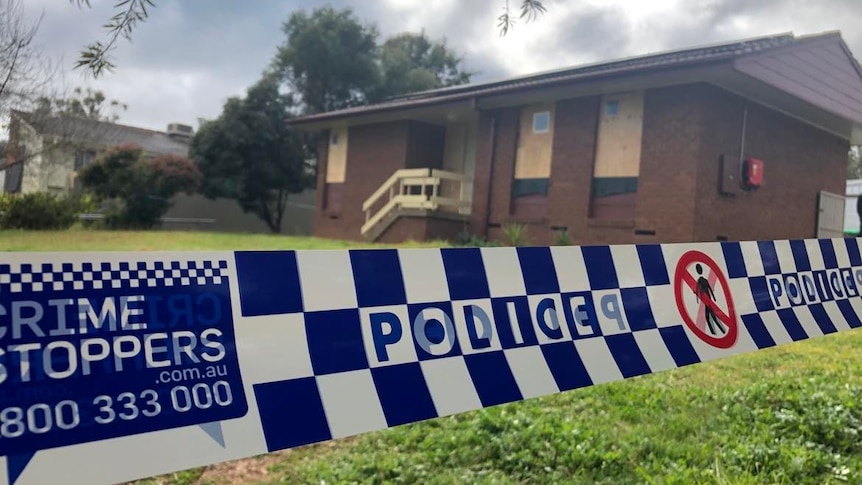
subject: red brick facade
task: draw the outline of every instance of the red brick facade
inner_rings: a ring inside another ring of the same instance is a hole
[[[318,172],[314,236],[347,240],[364,240],[360,230],[365,221],[365,214],[361,209],[363,203],[397,170],[405,168],[442,167],[445,129],[430,124],[411,121],[352,126],[349,131],[345,180],[343,184],[341,210],[332,212],[325,209],[326,191],[327,136],[322,136],[318,148]],[[409,240],[452,239],[464,229],[463,224],[447,220],[407,218],[396,221],[380,238],[380,242],[401,242]]]
[[[351,127],[348,136],[347,161],[343,191],[342,210],[334,214],[321,210],[324,198],[326,167],[326,145],[321,146],[318,170],[318,197],[316,214],[314,222],[314,235],[320,237],[353,240],[361,240],[360,228],[365,222],[365,215],[361,208],[364,201],[398,169],[405,168],[408,140],[409,126],[407,121]]]
[[[589,208],[600,99],[596,97],[561,100],[556,105],[551,173],[547,217],[531,220],[514,218],[511,196],[519,120],[519,106],[481,113],[477,135],[472,211],[468,231],[502,240],[502,226],[512,221],[527,224],[529,244],[554,244],[556,227],[566,227],[574,243],[597,244],[798,238],[815,236],[817,193],[822,190],[843,194],[849,142],[755,103],[748,103],[744,155],[765,160],[765,185],[755,192],[741,192],[731,197],[719,194],[719,161],[722,155],[738,161],[743,115],[744,99],[706,83],[646,90],[644,100],[643,127],[636,210],[634,220],[590,220]],[[404,122],[354,127],[350,130],[344,208],[338,219],[331,219],[319,213],[315,221],[315,235],[357,240],[364,216],[359,207],[397,168],[436,165],[442,159],[443,129]],[[406,219],[397,221],[380,239],[387,242],[415,239],[451,238],[463,227],[455,222]]]
[[[842,195],[844,188],[848,141],[757,104],[748,103],[745,156],[765,160],[765,184],[758,190],[729,197],[718,194],[720,155],[738,160],[744,100],[711,85],[700,84],[647,90],[645,97],[642,145],[636,215],[634,220],[607,221],[589,219],[590,183],[594,157],[599,98],[582,98],[557,102],[548,218],[540,221],[520,220],[511,216],[509,195],[514,158],[517,111],[508,110],[485,115],[480,130],[480,149],[477,155],[473,224],[474,232],[480,232],[485,202],[478,197],[486,197],[490,155],[488,138],[491,117],[497,115],[498,119],[488,236],[497,240],[504,237],[501,227],[510,221],[527,224],[530,244],[553,244],[556,234],[552,228],[565,226],[575,244],[600,244],[798,238],[815,236],[817,194],[821,189]]]
[[[455,239],[459,233],[467,230],[465,222],[458,222],[453,220],[430,217],[414,217],[410,216],[400,218],[381,235],[377,242],[389,244],[394,244],[409,241],[450,241]]]
[[[695,232],[693,238],[699,241],[715,240],[721,236],[730,240],[783,239],[815,236],[818,192],[822,190],[844,195],[849,144],[846,140],[754,103],[748,103],[744,156],[764,160],[764,184],[758,191],[741,193],[732,197],[719,195],[716,189],[719,168],[718,161],[722,154],[738,159],[744,101],[717,88],[703,89],[705,112],[703,123],[705,135],[701,145]]]

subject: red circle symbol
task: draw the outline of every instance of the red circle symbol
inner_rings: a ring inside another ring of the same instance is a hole
[[[725,349],[732,347],[736,342],[738,334],[737,316],[727,279],[713,259],[699,251],[687,251],[680,259],[677,264],[674,277],[674,291],[677,307],[687,327],[705,342],[715,347]],[[697,315],[691,316],[684,303],[684,294],[687,290],[696,297],[698,302]],[[720,308],[715,292],[720,292],[727,306],[726,310]],[[693,265],[697,270],[693,274],[690,270]],[[705,265],[706,271],[702,270]]]

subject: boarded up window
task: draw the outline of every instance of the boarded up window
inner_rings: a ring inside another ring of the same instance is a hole
[[[514,176],[515,179],[545,179],[550,177],[553,133],[553,105],[532,105],[522,110]]]
[[[641,92],[605,97],[602,104],[598,134],[594,176],[598,178],[607,177],[637,177],[639,172],[642,132],[643,110],[643,96]]]
[[[345,181],[347,157],[348,135],[348,129],[345,127],[333,128],[330,133],[329,146],[327,159],[326,178],[326,183],[342,183]]]
[[[553,124],[554,108],[552,104],[538,104],[524,107],[521,114],[512,188],[512,213],[516,216],[532,219],[545,217],[547,211],[547,198],[551,168],[553,137],[554,133]]]
[[[593,174],[591,216],[595,218],[624,219],[634,217],[641,153],[643,112],[643,92],[633,92],[604,97],[600,109],[596,157]]]

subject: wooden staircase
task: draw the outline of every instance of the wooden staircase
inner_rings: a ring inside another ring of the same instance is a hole
[[[469,179],[465,175],[436,169],[402,169],[397,171],[364,202],[362,208],[366,216],[366,221],[361,230],[362,235],[369,241],[375,241],[401,217],[428,217],[437,216],[462,220],[469,214],[471,202],[464,197],[464,184],[469,183]]]

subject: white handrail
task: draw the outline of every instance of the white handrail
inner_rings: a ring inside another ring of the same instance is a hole
[[[448,207],[460,210],[470,207],[470,202],[460,198],[464,184],[469,183],[470,178],[463,174],[436,169],[429,169],[401,169],[396,171],[369,197],[363,202],[362,209],[365,213],[365,223],[361,228],[361,233],[366,234],[389,214],[398,209],[436,210],[442,207]],[[457,191],[459,198],[441,196],[440,189],[443,180],[455,182],[461,186]],[[371,208],[387,195],[388,197],[385,204],[372,215]],[[408,187],[413,190],[420,189],[418,194],[403,190]]]
[[[392,187],[400,180],[409,177],[426,177],[430,174],[430,169],[400,169],[395,172],[369,197],[364,201],[362,208],[363,212],[367,210],[383,196]]]

